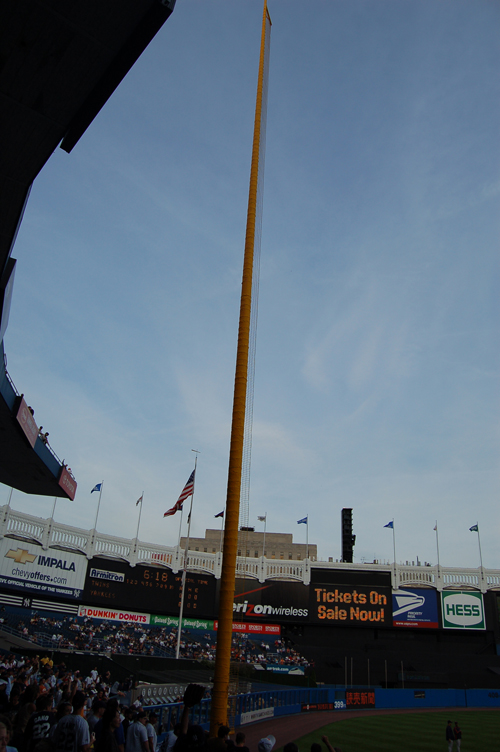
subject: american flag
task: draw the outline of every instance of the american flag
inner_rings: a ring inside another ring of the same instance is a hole
[[[193,494],[194,490],[195,470],[193,470],[182,492],[174,506],[166,512],[164,513],[164,517],[174,515],[178,511],[182,510],[183,503],[187,498]]]

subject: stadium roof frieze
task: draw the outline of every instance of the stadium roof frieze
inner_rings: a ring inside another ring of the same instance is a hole
[[[438,591],[452,589],[469,589],[484,592],[500,588],[500,570],[482,568],[470,569],[453,567],[389,564],[327,562],[306,560],[285,560],[238,557],[236,576],[254,579],[258,581],[277,580],[301,582],[306,585],[321,581],[322,576],[335,572],[347,572],[352,577],[357,572],[387,573],[393,589],[404,587],[432,588]],[[45,550],[63,550],[79,554],[89,559],[98,558],[119,559],[133,567],[142,565],[164,567],[176,572],[183,570],[185,551],[179,547],[170,547],[141,541],[137,539],[127,539],[61,524],[50,518],[40,518],[16,511],[6,504],[0,510],[0,538],[7,537],[39,545]],[[220,578],[222,563],[222,553],[203,553],[189,550],[188,555],[188,570],[213,575],[216,579]]]

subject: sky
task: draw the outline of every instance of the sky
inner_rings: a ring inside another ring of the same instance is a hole
[[[484,567],[499,569],[499,306],[500,96],[500,3],[482,0],[309,0],[268,0],[272,22],[249,522],[261,531],[257,516],[267,514],[267,531],[292,533],[296,542],[305,542],[306,529],[296,521],[308,515],[309,543],[317,543],[319,559],[341,557],[341,508],[352,507],[356,562],[393,559],[393,536],[384,526],[394,518],[397,561],[437,562],[435,520],[438,524],[441,566],[479,567],[478,535],[468,529],[479,522]],[[93,528],[98,500],[93,485],[104,480],[98,531],[126,538],[135,537],[138,510],[134,502],[145,493],[139,538],[146,542],[177,545],[179,517],[162,517],[178,498],[199,453],[191,534],[201,537],[225,504],[237,331],[262,13],[261,0],[178,0],[174,12],[69,156],[58,148],[35,181],[13,254],[18,260],[10,320],[4,343],[11,377],[35,411],[56,453],[71,466],[79,486],[74,502],[59,500],[55,520],[86,529]],[[54,500],[13,491],[12,508],[49,518]],[[6,503],[10,489],[0,485],[0,503]]]

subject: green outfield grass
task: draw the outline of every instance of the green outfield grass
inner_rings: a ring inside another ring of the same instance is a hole
[[[453,726],[456,720],[463,732],[461,752],[487,752],[491,750],[500,750],[500,711],[468,711],[454,710],[441,712],[361,717],[343,720],[326,726],[296,740],[300,752],[309,752],[311,744],[315,742],[321,743],[321,736],[327,735],[332,746],[338,747],[344,752],[447,752],[448,747],[445,738],[446,722],[451,719]],[[323,752],[326,752],[326,746],[322,744]]]

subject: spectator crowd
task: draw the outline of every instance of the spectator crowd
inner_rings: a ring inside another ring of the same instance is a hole
[[[178,630],[175,626],[163,626],[102,620],[86,616],[74,616],[35,611],[20,611],[3,607],[0,611],[0,621],[12,631],[46,649],[57,650],[80,650],[85,652],[174,657]],[[234,633],[232,641],[231,660],[249,664],[272,665],[309,668],[312,664],[293,647],[280,638],[257,639],[246,634]],[[182,629],[180,645],[180,658],[211,661],[215,660],[216,644],[216,632],[198,631]]]

